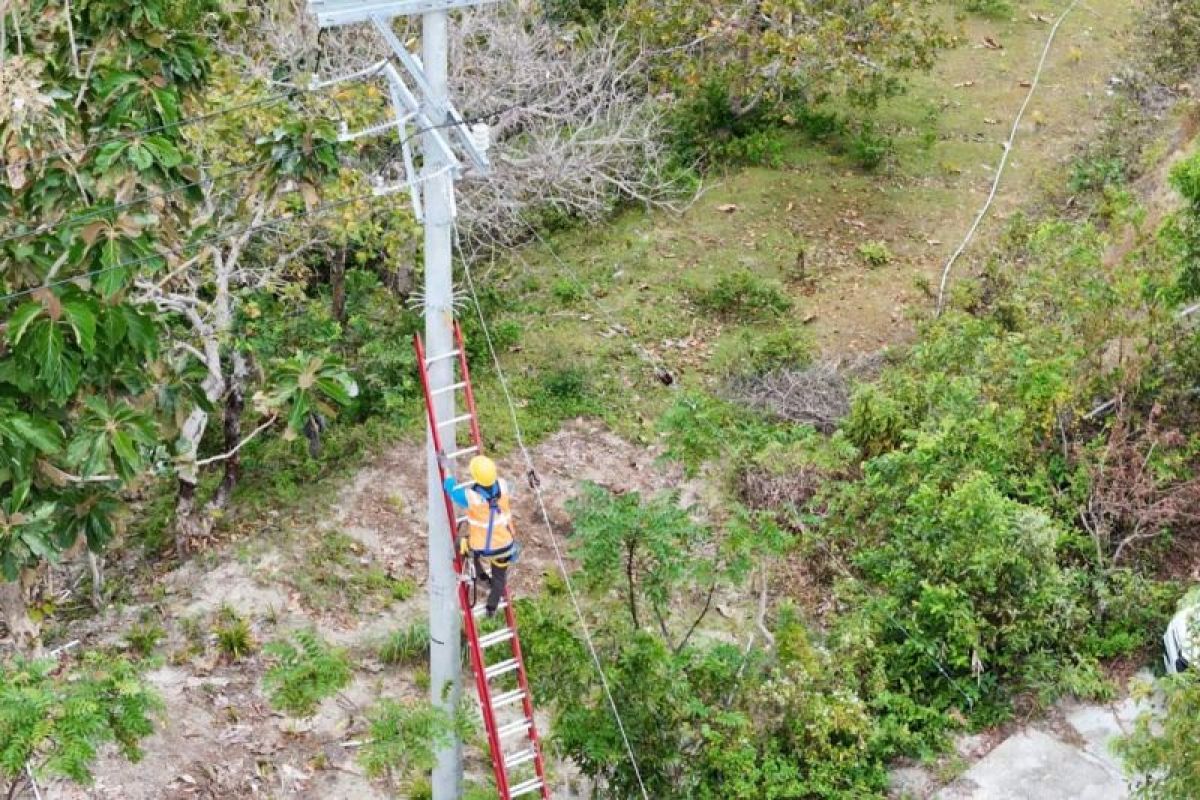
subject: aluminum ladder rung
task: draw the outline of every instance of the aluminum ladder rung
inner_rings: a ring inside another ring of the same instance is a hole
[[[493,710],[499,709],[520,701],[524,698],[525,693],[523,689],[517,689],[512,691],[503,693],[495,696],[492,700],[492,706]],[[529,720],[522,720],[526,722]]]
[[[472,445],[453,452],[447,455],[447,459],[454,459],[464,455],[478,452],[479,448],[475,445]]]
[[[505,757],[504,763],[506,770],[512,769],[514,767],[533,761],[537,754],[535,748],[530,748],[509,755]]]
[[[468,413],[468,414],[458,416],[448,420],[444,421],[438,423],[439,428],[444,426],[461,423],[472,419],[473,415]]]
[[[497,731],[497,735],[499,739],[504,739],[510,736],[529,730],[532,724],[529,719],[522,718],[516,721],[500,727]]]
[[[480,605],[473,609],[473,615],[477,618],[483,617],[486,613],[486,605]],[[506,609],[508,604],[506,600],[501,600],[497,607],[497,613]]]
[[[485,677],[489,680],[516,671],[520,666],[517,658],[512,658],[485,668]]]
[[[426,358],[425,363],[427,367],[434,363],[458,356],[462,352],[458,349],[454,349],[442,354],[428,358]]]
[[[466,387],[467,383],[464,381],[451,384],[451,385],[439,388],[431,391],[429,396],[438,396],[445,393],[452,392]]]
[[[485,649],[492,646],[511,640],[515,638],[515,634],[510,628],[505,628],[478,638],[480,647]]]
[[[509,797],[515,798],[532,793],[541,789],[543,785],[541,778],[534,778],[510,788]]]

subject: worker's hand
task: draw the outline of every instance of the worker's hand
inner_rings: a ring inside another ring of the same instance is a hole
[[[459,537],[458,541],[459,545],[459,552],[460,556],[465,557],[469,554],[469,545],[468,538],[464,536],[465,537]]]
[[[436,459],[439,466],[444,472],[451,473],[453,472],[453,466],[449,459],[443,451],[439,450],[436,454]]]

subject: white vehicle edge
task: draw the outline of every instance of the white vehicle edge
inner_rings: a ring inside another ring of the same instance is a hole
[[[1168,625],[1164,638],[1164,664],[1167,674],[1178,674],[1193,665],[1200,666],[1200,587],[1196,587],[1185,595],[1179,603],[1177,612]]]

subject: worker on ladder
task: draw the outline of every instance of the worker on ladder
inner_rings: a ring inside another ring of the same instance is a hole
[[[468,531],[466,536],[459,532],[459,552],[464,557],[469,554],[473,557],[477,579],[491,584],[485,612],[493,617],[506,590],[508,567],[517,560],[519,550],[515,538],[511,515],[509,487],[506,481],[498,478],[496,465],[492,459],[482,455],[475,456],[468,465],[473,484],[459,485],[453,475],[453,469],[445,455],[439,452],[438,458],[444,472],[449,474],[444,483],[444,490],[455,504],[466,509]],[[483,569],[485,565],[492,567],[490,574]]]

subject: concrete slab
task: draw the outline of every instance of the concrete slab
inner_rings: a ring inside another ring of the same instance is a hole
[[[1087,705],[1064,709],[1066,720],[1083,738],[1085,751],[1117,776],[1124,777],[1122,762],[1113,754],[1111,747],[1114,740],[1132,730],[1133,722],[1142,711],[1148,709],[1148,705],[1131,699],[1127,699],[1107,706]]]
[[[1091,800],[1126,800],[1129,796],[1126,782],[1096,757],[1073,748],[1057,738],[1036,730],[1027,730],[1013,736],[994,749],[957,780],[936,794],[937,800]]]

